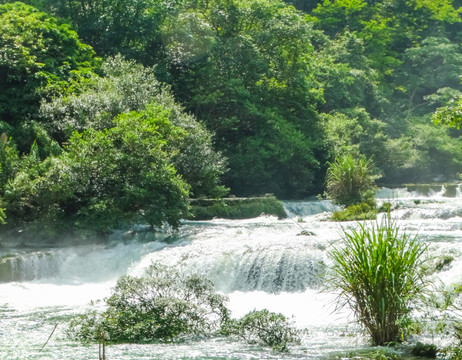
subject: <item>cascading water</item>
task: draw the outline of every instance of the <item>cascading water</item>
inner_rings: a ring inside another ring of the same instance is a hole
[[[186,273],[200,273],[213,279],[218,289],[228,295],[233,317],[238,317],[254,309],[267,309],[293,317],[297,327],[305,330],[301,345],[293,346],[284,359],[326,359],[335,354],[345,354],[352,350],[368,346],[350,311],[346,308],[335,312],[335,294],[324,291],[323,276],[330,263],[327,252],[332,244],[340,241],[342,228],[355,225],[355,223],[334,223],[328,220],[329,213],[336,208],[328,201],[313,200],[304,202],[285,202],[285,208],[290,217],[284,220],[264,216],[249,220],[216,220],[196,222],[185,221],[179,231],[169,237],[168,241],[130,240],[115,239],[107,244],[41,249],[34,248],[2,249],[0,258],[0,359],[60,359],[71,358],[77,360],[97,358],[97,346],[75,343],[65,338],[64,331],[69,317],[84,311],[89,301],[103,298],[109,294],[118,277],[124,274],[138,275],[154,261],[177,267]],[[449,255],[454,259],[452,263],[442,268],[438,275],[445,284],[462,283],[462,199],[457,192],[455,197],[444,197],[445,188],[441,190],[425,195],[410,192],[405,189],[382,189],[377,196],[378,202],[391,201],[395,207],[391,214],[397,221],[402,230],[417,234],[419,239],[428,243],[432,256]],[[145,359],[277,359],[281,356],[259,346],[225,339],[195,339],[174,344],[138,345],[114,345],[107,348],[108,358],[122,360]],[[56,324],[58,329],[45,348],[41,349]]]

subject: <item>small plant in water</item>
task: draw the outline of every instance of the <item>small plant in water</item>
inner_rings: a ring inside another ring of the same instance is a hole
[[[197,335],[208,334],[218,331],[222,323],[228,319],[229,311],[225,305],[226,297],[216,293],[213,283],[209,279],[195,275],[186,276],[174,269],[157,264],[153,264],[147,270],[146,274],[142,277],[124,276],[120,278],[110,297],[105,300],[106,310],[102,313],[95,310],[72,320],[68,332],[70,336],[79,340],[100,342],[103,334],[106,343],[140,343],[151,342],[155,340],[171,341],[179,336],[188,334]]]
[[[364,202],[369,204],[375,206],[375,201],[374,197],[376,188],[375,180],[379,177],[372,172],[373,164],[371,159],[367,160],[364,156],[354,156],[351,154],[343,154],[335,159],[333,163],[327,162],[328,168],[326,176],[326,193],[327,197],[332,199],[335,203],[348,206]]]
[[[287,344],[300,342],[299,333],[285,316],[279,313],[275,313],[264,310],[259,311],[253,310],[240,319],[229,320],[222,329],[223,334],[228,335],[236,335],[250,343],[262,342],[266,345],[270,346],[274,350],[280,352],[288,352]]]
[[[235,335],[249,342],[260,342],[278,351],[287,351],[287,344],[299,341],[298,332],[282,314],[269,312],[268,310],[252,311],[240,319],[230,319],[230,313],[225,304],[227,297],[217,293],[211,280],[198,275],[184,275],[174,268],[168,267],[155,263],[150,266],[143,277],[122,276],[119,280],[110,297],[105,300],[105,310],[101,311],[95,307],[87,313],[71,320],[67,335],[77,340],[100,343],[100,360],[105,358],[105,345],[113,343],[144,343],[156,341],[172,341],[181,336],[194,335],[208,336],[213,335]]]
[[[377,210],[373,207],[366,203],[359,203],[361,204],[351,205],[345,209],[334,211],[331,218],[332,221],[350,221],[371,220],[375,220],[377,217]]]
[[[343,237],[344,243],[342,247],[335,247],[330,252],[330,257],[334,260],[330,285],[340,290],[338,301],[339,306],[349,305],[353,310],[358,320],[366,329],[375,345],[382,345],[402,340],[404,335],[400,326],[400,320],[409,315],[415,300],[423,293],[426,286],[420,271],[426,246],[418,242],[416,238],[405,234],[400,234],[398,226],[387,216],[382,224],[377,222],[370,229],[364,224],[359,224],[359,229],[344,230]]]

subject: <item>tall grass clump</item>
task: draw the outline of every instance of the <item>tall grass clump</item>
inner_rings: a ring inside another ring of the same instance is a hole
[[[339,289],[340,293],[337,300],[340,307],[347,305],[351,307],[360,323],[365,327],[375,345],[382,345],[401,340],[404,335],[400,324],[409,315],[417,298],[423,294],[426,285],[422,277],[422,271],[423,255],[427,247],[418,242],[416,237],[400,233],[398,225],[388,217],[381,223],[376,222],[369,228],[364,224],[360,224],[358,229],[343,230],[343,246],[333,248],[329,254],[333,260],[331,284],[334,288]]]
[[[326,176],[326,193],[327,197],[332,199],[335,203],[347,206],[362,203],[368,203],[375,206],[375,202],[374,197],[376,188],[375,181],[378,176],[373,173],[373,164],[371,159],[367,159],[363,156],[359,156],[355,157],[351,154],[345,154],[335,158],[334,162],[327,162],[328,168]]]

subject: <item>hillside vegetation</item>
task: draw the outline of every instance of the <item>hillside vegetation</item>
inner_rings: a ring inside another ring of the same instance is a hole
[[[270,193],[285,199],[302,198],[324,192],[327,164],[344,155],[367,159],[383,183],[447,181],[457,179],[462,163],[461,131],[433,124],[432,115],[437,111],[442,118],[449,102],[457,104],[461,95],[462,53],[462,0],[365,1],[361,0],[269,0],[32,0],[23,2],[0,1],[0,190],[7,227],[20,227],[53,233],[60,229],[103,233],[130,222],[145,222],[157,227],[166,222],[174,226],[189,213],[188,197],[220,198],[229,192],[240,197]]]

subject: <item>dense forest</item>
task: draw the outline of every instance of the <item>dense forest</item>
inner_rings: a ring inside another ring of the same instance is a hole
[[[446,104],[461,107],[462,41],[462,0],[286,0],[32,0],[23,2],[0,1],[0,193],[4,219],[10,227],[37,225],[43,231],[55,232],[59,227],[102,232],[129,222],[140,221],[159,226],[166,222],[174,226],[188,213],[188,197],[222,197],[228,193],[244,196],[272,193],[283,199],[298,199],[323,192],[327,162],[343,154],[370,158],[382,184],[457,180],[462,164],[462,140],[459,128],[434,125],[434,119],[445,118]]]

